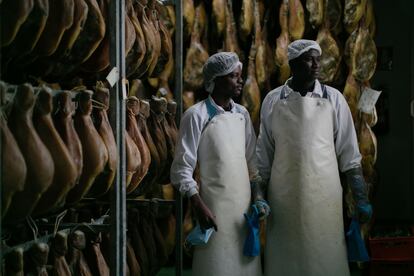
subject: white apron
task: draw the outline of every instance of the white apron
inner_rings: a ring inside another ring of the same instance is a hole
[[[214,232],[206,246],[196,246],[194,250],[192,272],[192,276],[257,276],[261,275],[260,257],[243,257],[243,245],[247,232],[247,228],[243,213],[248,211],[251,198],[249,177],[245,154],[245,119],[243,115],[238,113],[226,113],[214,116],[204,130],[201,136],[198,152],[198,160],[200,167],[201,184],[200,191],[200,196],[216,217],[218,232]]]
[[[276,104],[272,116],[272,130],[275,142],[275,152],[268,192],[268,199],[271,209],[267,225],[265,256],[265,276],[349,276],[346,248],[343,226],[342,199],[342,188],[340,182],[337,161],[335,153],[333,127],[334,112],[324,90],[324,98],[301,97],[299,93],[291,93],[288,99],[284,98],[283,91],[281,98]]]

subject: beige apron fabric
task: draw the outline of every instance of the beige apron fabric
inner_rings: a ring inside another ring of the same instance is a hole
[[[333,123],[334,114],[332,106],[327,99],[319,98],[302,97],[297,93],[291,93],[288,99],[282,99],[276,103],[272,116],[273,120],[272,129],[275,141],[275,151],[268,193],[269,203],[272,211],[268,218],[267,237],[265,252],[265,276],[349,276],[343,225],[342,204],[342,188],[340,182],[334,144]]]
[[[200,166],[201,181],[200,196],[216,217],[218,232],[214,232],[206,246],[195,246],[193,259],[192,276],[255,276],[261,275],[260,257],[243,257],[243,245],[247,230],[243,213],[248,211],[250,203],[250,185],[247,165],[245,155],[245,120],[242,114],[236,113],[226,113],[214,116],[203,132],[200,141],[198,152],[198,159]]]

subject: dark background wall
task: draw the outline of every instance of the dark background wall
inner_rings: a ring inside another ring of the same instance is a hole
[[[380,220],[395,220],[414,221],[414,119],[410,112],[411,101],[414,100],[414,5],[412,0],[374,0],[374,6],[376,15],[377,29],[375,40],[379,51],[380,63],[371,83],[374,89],[384,90],[377,104],[379,119],[378,125],[374,128],[378,141],[378,157],[376,165],[378,176],[378,182],[374,191],[374,206],[376,213],[376,218]]]

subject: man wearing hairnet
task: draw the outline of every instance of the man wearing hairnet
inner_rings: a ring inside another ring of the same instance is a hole
[[[263,183],[267,183],[267,198],[272,211],[267,220],[267,226],[265,256],[265,276],[279,275],[290,276],[297,275],[336,276],[349,275],[346,247],[343,226],[342,191],[339,175],[339,170],[345,174],[356,204],[355,218],[364,223],[370,219],[372,210],[368,200],[367,191],[360,164],[361,158],[352,117],[346,101],[339,91],[329,86],[321,84],[317,79],[320,67],[321,47],[313,40],[297,40],[288,45],[288,58],[292,76],[285,84],[268,93],[262,104],[260,131],[257,144],[257,158],[258,166]]]
[[[269,212],[268,206],[264,200],[257,184],[261,181],[256,165],[255,154],[256,138],[248,111],[242,106],[233,102],[232,97],[240,95],[243,85],[242,74],[242,66],[237,55],[230,52],[222,52],[211,56],[204,65],[203,72],[205,88],[210,94],[208,98],[189,108],[184,114],[181,121],[178,141],[174,160],[171,169],[171,182],[182,194],[189,197],[202,230],[214,227],[215,231],[206,245],[196,246],[194,250],[192,273],[198,276],[208,276],[243,275],[250,276],[261,275],[261,269],[260,258],[243,256],[243,244],[247,233],[243,213],[247,213],[251,203],[255,204],[262,216],[266,216]],[[199,163],[201,183],[199,189],[193,175],[197,162]]]

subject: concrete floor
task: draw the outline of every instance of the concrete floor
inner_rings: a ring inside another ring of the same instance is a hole
[[[175,274],[175,268],[173,267],[166,267],[162,269],[161,270],[157,275],[158,276],[174,276]],[[362,276],[361,270],[357,269],[359,268],[353,268],[351,265],[351,276]],[[183,272],[182,276],[191,276],[191,269],[184,269]]]

